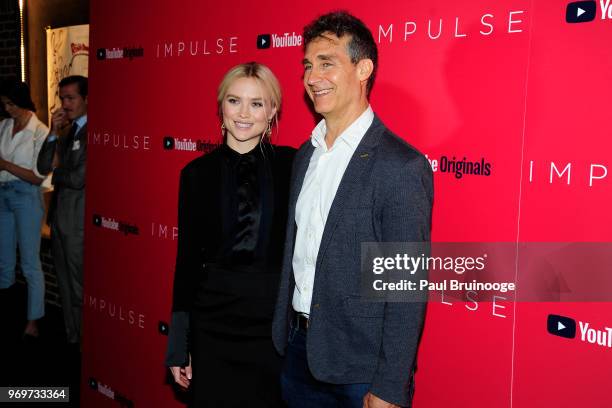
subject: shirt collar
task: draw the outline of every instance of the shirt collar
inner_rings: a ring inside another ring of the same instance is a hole
[[[77,124],[77,128],[80,130],[87,122],[87,114],[85,114],[76,119],[75,122]]]
[[[254,162],[261,158],[265,158],[265,156],[269,150],[266,143],[261,143],[261,142],[248,152],[244,153],[240,153],[232,149],[225,143],[220,146],[220,150],[223,155],[228,161],[230,165],[237,165],[241,161],[245,161]]]
[[[352,149],[355,150],[372,123],[374,118],[374,114],[370,104],[368,107],[348,128],[343,131],[334,144],[340,139]],[[314,147],[322,147],[327,151],[327,146],[325,142],[326,128],[326,124],[325,119],[322,119],[313,130],[311,137],[311,141]]]
[[[38,124],[38,120],[34,112],[33,111],[26,125],[23,129],[23,130],[27,130],[33,132],[35,132]],[[13,125],[14,127],[14,123],[13,121]]]

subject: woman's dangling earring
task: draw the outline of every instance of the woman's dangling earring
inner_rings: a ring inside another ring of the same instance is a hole
[[[268,125],[266,131],[267,136],[270,137],[272,133],[271,120],[271,118],[268,122]]]
[[[226,128],[223,122],[221,124],[221,130],[222,138],[225,138]]]

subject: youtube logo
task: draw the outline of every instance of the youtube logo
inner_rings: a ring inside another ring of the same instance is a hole
[[[170,150],[174,149],[175,145],[175,143],[174,138],[170,136],[167,136],[163,138],[163,148],[166,150]]]
[[[577,2],[573,2],[568,4],[566,10],[566,23],[581,23],[593,21],[595,19],[597,6],[595,1],[579,1]]]
[[[104,48],[99,48],[97,51],[96,55],[98,60],[102,60],[106,59],[106,49]]]
[[[257,36],[257,48],[260,49],[266,49],[270,48],[271,44],[271,35],[269,34],[262,34]]]
[[[547,329],[550,334],[566,338],[574,338],[576,334],[576,324],[575,320],[568,317],[557,315],[550,314],[552,315],[548,315],[547,324]]]

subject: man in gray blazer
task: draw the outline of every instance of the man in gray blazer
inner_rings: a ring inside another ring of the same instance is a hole
[[[427,160],[422,154],[390,132],[372,111],[368,101],[377,68],[377,48],[371,33],[361,21],[345,12],[335,12],[320,17],[305,28],[304,85],[316,111],[323,116],[309,140],[300,147],[294,162],[283,267],[273,326],[273,338],[276,349],[286,356],[281,381],[284,397],[290,408],[361,407],[402,407],[411,405],[417,348],[424,320],[426,298],[421,302],[370,302],[362,296],[360,284],[361,242],[429,242],[433,192],[432,173]]]
[[[82,283],[83,279],[83,244],[87,134],[87,107],[88,79],[82,76],[69,76],[59,82],[59,95],[63,106],[52,115],[52,128],[39,153],[37,167],[40,174],[47,174],[53,171],[52,182],[54,189],[48,215],[48,222],[51,226],[52,250],[61,298],[68,343],[75,344],[80,343],[83,293]]]

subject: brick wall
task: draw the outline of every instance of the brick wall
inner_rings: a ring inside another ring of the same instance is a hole
[[[51,253],[51,242],[49,238],[42,238],[40,256],[41,254],[41,262],[44,275],[45,275],[46,291],[45,299],[48,304],[53,304],[59,306],[61,306],[55,270]]]
[[[20,78],[21,72],[19,54],[19,48],[20,29],[18,0],[0,0],[0,80],[11,78]]]

